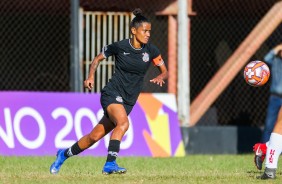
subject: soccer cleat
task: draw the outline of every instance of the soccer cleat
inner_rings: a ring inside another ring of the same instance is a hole
[[[276,177],[276,169],[274,168],[265,168],[265,169],[264,173],[260,176],[257,178],[260,179],[264,180],[271,179],[275,179]]]
[[[116,163],[116,161],[112,161],[114,162],[106,162],[102,171],[102,174],[108,175],[109,174],[113,174],[117,173],[118,174],[122,174],[126,173],[127,170],[125,168],[119,167]]]
[[[258,143],[253,146],[253,150],[255,153],[254,161],[257,168],[257,169],[261,170],[262,169],[262,165],[264,161],[266,155],[267,147],[265,143]]]
[[[57,174],[59,172],[60,168],[66,159],[67,159],[64,155],[65,150],[58,150],[56,157],[57,155],[57,157],[55,161],[50,167],[50,173],[53,174]]]

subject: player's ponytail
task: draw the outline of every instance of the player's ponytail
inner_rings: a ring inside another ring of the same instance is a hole
[[[135,11],[134,9],[132,13],[136,16],[141,16],[142,14],[142,10],[140,8],[136,8]]]
[[[142,10],[139,8],[137,8],[132,12],[135,16],[131,22],[130,27],[131,28],[133,27],[138,28],[143,22],[150,23],[150,22],[144,15],[143,17]]]

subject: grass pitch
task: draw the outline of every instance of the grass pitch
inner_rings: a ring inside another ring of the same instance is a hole
[[[189,155],[185,157],[171,158],[155,158],[133,157],[122,157],[117,160],[119,165],[128,169],[127,173],[122,175],[113,174],[111,175],[102,175],[101,171],[105,161],[105,157],[84,157],[76,156],[67,160],[62,167],[58,175],[53,175],[49,174],[49,167],[56,157],[0,157],[0,183],[7,184],[19,183],[22,184],[39,183],[43,184],[48,183],[52,184],[57,183],[75,184],[86,183],[97,184],[101,183],[106,184],[174,184],[184,183],[182,184],[193,183],[217,184],[222,183],[226,184],[235,183],[282,183],[282,174],[279,168],[277,172],[277,179],[272,181],[262,181],[255,178],[263,172],[257,170],[253,163],[253,154],[247,154],[245,155]]]

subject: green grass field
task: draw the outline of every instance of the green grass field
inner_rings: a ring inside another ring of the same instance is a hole
[[[245,155],[189,155],[185,157],[171,158],[154,158],[126,157],[118,158],[119,165],[128,169],[128,173],[121,175],[102,175],[101,172],[105,159],[100,157],[82,157],[76,156],[66,161],[62,167],[59,175],[53,175],[49,174],[49,167],[56,157],[0,157],[0,183],[6,184],[15,183],[43,183],[41,184],[50,183],[66,183],[68,184],[73,183],[78,184],[82,183],[125,184],[160,184],[197,183],[214,184],[223,183],[227,184],[234,183],[282,183],[282,174],[279,168],[277,174],[277,179],[273,181],[262,181],[255,178],[263,172],[257,170],[253,163],[253,155],[247,154]]]

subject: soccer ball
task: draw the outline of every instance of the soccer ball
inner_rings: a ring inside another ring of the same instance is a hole
[[[266,63],[265,63],[261,61],[251,61],[245,66],[244,73],[244,78],[247,83],[247,84],[257,87],[265,85],[269,79],[270,75],[270,71],[269,68]]]

